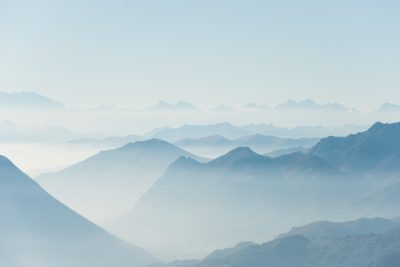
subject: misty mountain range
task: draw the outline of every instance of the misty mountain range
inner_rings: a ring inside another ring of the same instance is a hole
[[[300,101],[288,100],[288,101],[277,106],[275,108],[276,111],[289,111],[289,112],[294,110],[313,111],[317,111],[338,112],[348,112],[351,110],[350,109],[338,103],[317,104],[314,101],[310,99],[305,99],[307,100]]]
[[[273,107],[271,107],[264,103],[248,103],[239,108],[230,107],[222,104],[208,110],[212,112],[238,112],[242,111],[263,112],[315,112],[338,113],[347,113],[362,112],[354,108],[349,108],[342,104],[333,102],[331,103],[320,104],[311,99],[306,99],[298,101],[290,99]],[[172,112],[177,111],[198,112],[202,110],[191,103],[183,101],[179,101],[174,104],[166,101],[160,101],[160,102],[147,108],[145,110],[163,112]],[[400,111],[400,105],[389,103],[384,103],[374,112],[396,112]]]
[[[201,161],[205,160],[164,141],[153,139],[151,140],[135,142],[116,149],[103,151],[83,161],[66,168],[60,171],[53,173],[44,174],[38,177],[36,180],[54,196],[70,207],[92,220],[103,222],[119,216],[130,209],[135,202],[146,192],[163,173],[168,166],[177,159],[182,156],[190,157]]]
[[[248,147],[261,154],[268,153],[278,150],[289,149],[301,147],[306,149],[311,147],[317,143],[320,140],[316,138],[301,138],[297,139],[283,138],[282,138],[257,134],[246,136],[233,140],[228,139],[220,135],[215,135],[197,139],[185,139],[174,143],[178,146],[196,154],[209,157],[215,157],[224,154],[237,147]]]
[[[223,156],[208,162],[202,163],[190,158],[182,157],[169,166],[166,172],[142,197],[133,209],[110,226],[113,231],[145,247],[157,251],[163,250],[172,253],[191,250],[194,255],[200,255],[208,249],[214,249],[245,240],[261,241],[270,239],[275,232],[282,232],[291,227],[324,218],[339,220],[377,214],[386,217],[394,216],[400,212],[396,205],[399,193],[397,190],[400,179],[400,169],[397,156],[397,147],[399,123],[395,124],[376,123],[368,131],[344,137],[329,137],[323,139],[306,153],[297,152],[273,158],[260,155],[247,148],[237,148]],[[383,194],[390,189],[392,197],[385,199]],[[382,201],[391,208],[382,209],[378,201]],[[159,238],[155,241],[151,238],[154,234]],[[351,160],[357,160],[351,165],[346,163]],[[180,236],[178,243],[175,236]],[[377,187],[383,190],[376,192]],[[385,145],[392,142],[392,146]]]
[[[397,163],[400,158],[400,123],[389,124],[375,123],[368,131],[350,135],[346,137],[329,137],[324,139],[311,149],[311,154],[321,157],[346,172],[357,173],[373,172],[378,173],[396,173],[400,171],[400,167]]]
[[[180,101],[173,103],[161,100],[154,105],[144,108],[144,111],[157,112],[183,112],[181,111],[192,112],[208,111],[223,112],[256,111],[263,112],[297,112],[301,111],[310,112],[337,112],[341,113],[360,112],[352,108],[346,107],[345,105],[338,103],[330,103],[320,104],[311,99],[306,99],[297,101],[290,99],[273,107],[271,107],[264,103],[249,103],[237,108],[231,107],[221,104],[216,106],[216,107],[205,110],[200,109],[190,102]],[[0,109],[65,109],[65,105],[62,103],[40,94],[33,92],[4,92],[0,92]],[[376,112],[396,112],[400,111],[400,105],[392,103],[383,103],[380,107],[376,109]],[[104,105],[95,109],[99,109],[113,111],[117,109],[122,109],[112,105]],[[132,106],[131,110],[135,110]]]
[[[174,145],[157,139],[136,142],[117,149],[103,152],[64,170],[40,176],[38,180],[43,187],[60,200],[89,218],[101,223],[118,235],[151,250],[178,254],[185,251],[193,255],[203,255],[211,250],[230,245],[245,240],[261,241],[270,239],[278,232],[282,232],[291,227],[324,218],[339,220],[372,215],[387,217],[399,215],[400,211],[396,206],[400,188],[400,168],[397,163],[399,124],[376,123],[366,131],[344,137],[325,137],[308,150],[298,149],[296,142],[291,149],[278,151],[274,157],[261,155],[246,147],[239,147],[213,160],[205,160]],[[221,136],[214,136],[206,139],[190,140],[184,142],[198,142],[204,146],[209,142],[226,146],[231,141]],[[231,129],[231,124],[222,124],[210,128],[220,130]],[[235,128],[239,133],[245,130]],[[247,137],[238,140],[249,141]],[[266,229],[265,225],[275,225]],[[251,141],[244,144],[251,146]],[[197,132],[201,134],[202,127]],[[383,203],[387,208],[381,208]]]
[[[400,1],[261,1],[172,0],[140,1],[136,0],[102,1],[0,0],[0,267],[400,267]]]
[[[108,219],[112,219],[130,209],[134,204],[155,181],[160,177],[170,164],[182,156],[190,157],[202,161],[206,160],[188,152],[198,149],[203,151],[216,150],[222,154],[238,146],[247,146],[262,151],[267,151],[296,147],[300,145],[308,147],[316,143],[318,139],[287,139],[257,135],[245,137],[232,141],[219,136],[196,140],[185,140],[174,145],[157,139],[152,139],[129,144],[117,149],[103,151],[97,155],[58,172],[41,175],[37,179],[44,187],[60,200],[89,218],[94,220],[103,222]],[[102,140],[100,143],[125,142],[132,138],[136,140],[139,136],[127,136],[126,138],[122,137]],[[96,190],[91,189],[96,183]],[[79,193],[75,190],[79,188]],[[101,207],[97,203],[102,203]],[[86,143],[85,139],[81,141]]]
[[[382,104],[378,111],[381,112],[399,112],[400,110],[400,105],[389,103],[386,103]]]
[[[149,132],[144,135],[145,138],[157,138],[172,142],[178,142],[187,139],[198,139],[218,135],[231,140],[247,136],[255,135],[255,134],[285,138],[319,138],[331,135],[341,136],[365,130],[369,127],[363,126],[353,126],[349,125],[341,127],[308,126],[299,126],[292,128],[277,127],[270,124],[252,124],[241,126],[236,126],[229,123],[216,123],[218,124],[200,125],[184,125],[178,128],[164,127],[155,129]]]
[[[147,139],[156,138],[172,142],[196,146],[196,142],[201,146],[206,145],[204,140],[184,140],[187,139],[204,139],[208,138],[212,139],[217,136],[229,139],[229,147],[235,146],[235,141],[238,141],[236,145],[241,145],[241,141],[235,139],[257,135],[294,139],[308,138],[312,141],[311,139],[319,138],[331,135],[341,136],[365,130],[366,126],[349,125],[341,127],[309,126],[299,126],[292,128],[277,127],[271,124],[253,124],[241,126],[236,126],[229,123],[221,123],[205,125],[184,125],[178,128],[173,128],[167,127],[157,128],[143,135],[132,134],[126,135],[102,137],[100,133],[83,133],[71,130],[60,126],[48,125],[40,127],[22,127],[10,121],[0,121],[0,142],[15,142],[24,143],[35,142],[63,142],[73,145],[81,145],[118,147],[128,143]],[[209,146],[221,146],[217,142],[212,145],[210,141]],[[305,142],[304,146],[310,146],[310,143]]]
[[[251,266],[314,267],[318,266],[329,267],[397,267],[400,262],[400,224],[395,220],[378,219],[360,219],[343,223],[324,221],[311,223],[302,227],[297,227],[271,241],[265,243],[243,242],[231,248],[214,251],[202,260],[178,261],[167,264],[158,264],[152,256],[142,249],[120,240],[85,219],[50,196],[6,158],[1,155],[0,160],[0,211],[5,215],[0,224],[0,253],[2,266],[68,267],[72,266],[85,267],[95,266],[170,267],[244,267]],[[252,153],[246,149],[238,149],[233,158],[238,159]],[[232,158],[226,157],[217,160],[225,164],[232,164]],[[264,160],[255,155],[251,155],[259,160]]]
[[[243,242],[234,247],[213,252],[202,260],[185,261],[156,266],[181,267],[245,267],[249,266],[256,267],[268,266],[281,267],[314,267],[318,266],[331,267],[394,267],[400,265],[400,224],[384,219],[376,218],[374,219],[361,219],[354,221],[341,223],[325,222],[318,222],[294,229],[272,241],[260,244],[249,242]]]
[[[294,226],[316,221],[320,218],[338,221],[367,216],[396,217],[400,212],[398,205],[400,190],[400,168],[398,164],[400,123],[388,124],[376,123],[366,131],[343,137],[326,137],[309,149],[304,150],[294,147],[277,151],[273,157],[258,154],[248,147],[237,147],[224,155],[211,160],[199,157],[165,141],[154,139],[132,143],[116,149],[104,151],[61,171],[44,175],[37,178],[40,184],[60,201],[94,221],[99,222],[113,233],[162,257],[187,258],[204,256],[214,250],[239,243],[236,248],[221,252],[216,252],[200,261],[178,262],[169,266],[293,266],[293,261],[302,266],[386,266],[381,264],[398,263],[399,242],[397,222],[378,219],[342,223],[320,222],[294,229],[272,241],[260,245],[252,243],[240,243],[246,240],[260,243],[274,238],[277,233],[283,233]],[[13,179],[3,179],[2,208],[5,213],[14,215],[0,227],[4,234],[33,227],[30,223],[39,220],[38,226],[46,225],[46,230],[33,228],[33,232],[51,234],[48,229],[68,226],[46,218],[55,210],[54,218],[62,218],[62,223],[70,223],[63,211],[68,210],[75,225],[76,215],[89,227],[93,225],[51,197],[7,160],[2,158],[2,177],[15,177],[16,186]],[[142,250],[128,245],[123,250],[118,247],[120,241],[99,228],[95,235],[109,236],[97,246],[90,246],[94,250],[116,245],[118,262],[154,262],[151,256]],[[69,241],[61,241],[62,245],[52,245],[50,237],[44,244],[45,250],[63,257],[80,246],[70,247],[71,242],[76,242],[75,235],[71,233]],[[82,266],[90,266],[98,260],[82,255],[74,259],[65,260],[66,265],[86,263]],[[11,264],[28,250],[33,243],[25,242],[23,247],[11,247],[18,253],[8,259]],[[221,136],[215,136],[207,141],[227,145],[230,140]],[[52,260],[44,256],[35,260],[40,264],[52,264]],[[80,232],[81,244],[85,245],[93,241]],[[101,261],[108,262],[113,256],[103,252]],[[2,245],[0,254],[8,255],[8,245]],[[35,192],[27,203],[18,196],[29,196],[31,191]],[[43,195],[46,200],[42,202],[34,200]],[[12,221],[24,222],[29,225],[12,224]],[[38,245],[36,255],[42,255]],[[136,251],[126,256],[124,251]],[[49,228],[48,222],[56,225]]]
[[[359,192],[351,188],[342,186],[346,183],[357,184],[361,182],[356,178],[348,177],[324,160],[314,156],[300,153],[290,154],[275,158],[270,158],[257,154],[248,148],[238,148],[208,163],[201,163],[189,158],[182,157],[172,164],[165,173],[143,196],[130,212],[125,215],[110,228],[117,234],[148,248],[176,253],[191,248],[191,254],[200,255],[208,250],[226,246],[244,240],[258,240],[271,238],[276,231],[283,231],[292,225],[311,221],[319,216],[325,217],[336,210],[341,210],[344,205],[360,197]],[[150,237],[155,235],[159,237],[155,241]],[[339,192],[342,198],[336,197]],[[265,227],[267,224],[275,227]],[[347,212],[342,210],[343,215]],[[176,236],[180,237],[177,242]]]

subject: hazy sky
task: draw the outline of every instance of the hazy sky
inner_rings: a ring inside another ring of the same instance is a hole
[[[46,0],[0,0],[0,91],[35,91],[59,100],[70,106],[92,106],[111,103],[122,106],[144,106],[162,99],[171,101],[186,100],[202,106],[210,106],[218,104],[238,105],[254,101],[275,104],[289,98],[300,99],[309,97],[321,102],[338,101],[348,105],[367,109],[386,101],[400,103],[400,1],[394,0],[279,1],[257,0],[137,0],[130,1]]]

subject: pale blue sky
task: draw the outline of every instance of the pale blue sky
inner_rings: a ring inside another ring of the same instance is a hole
[[[64,102],[70,106],[90,106],[113,103],[122,106],[144,106],[162,99],[170,101],[187,100],[204,107],[218,104],[239,105],[252,101],[276,104],[288,98],[300,99],[311,98],[321,102],[338,101],[351,106],[368,109],[387,101],[400,103],[400,2],[396,0],[279,1],[257,0],[135,0],[130,1],[46,0],[0,0],[0,91],[36,91]]]

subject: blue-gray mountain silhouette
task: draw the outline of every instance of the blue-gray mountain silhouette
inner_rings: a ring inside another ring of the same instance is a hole
[[[103,151],[87,159],[72,166],[57,172],[41,175],[38,179],[39,183],[48,191],[64,203],[92,220],[103,222],[111,219],[130,209],[138,199],[163,173],[168,166],[181,156],[191,157],[200,160],[204,160],[162,140],[154,139],[127,144],[127,145],[116,149]]]
[[[298,139],[303,138],[318,138],[325,137],[330,135],[343,136],[365,130],[369,127],[362,125],[346,125],[339,127],[316,126],[304,125],[297,126],[293,128],[286,128],[277,126],[270,124],[252,124],[241,126],[232,125],[232,124],[224,122],[225,123],[220,123],[204,125],[184,125],[178,128],[165,127],[157,128],[146,134],[145,135],[146,138],[157,138],[173,142],[177,142],[186,139],[196,139],[219,135],[232,140],[246,136],[250,136],[256,134],[286,138]]]
[[[277,267],[351,267],[389,267],[400,266],[400,230],[399,225],[384,219],[361,219],[353,222],[339,223],[326,222],[314,223],[304,227],[300,227],[290,235],[278,238],[272,241],[261,244],[249,243],[242,243],[232,248],[215,251],[202,260],[174,262],[162,266],[175,267],[245,267],[249,266],[256,267],[272,266]]]
[[[400,105],[395,104],[391,103],[386,103],[382,104],[378,110],[378,112],[400,112]]]
[[[289,100],[275,107],[275,110],[280,111],[289,111],[293,112],[304,111],[315,111],[336,112],[348,112],[349,110],[350,109],[338,103],[317,104],[313,100],[309,99],[304,99],[306,100],[300,101]]]
[[[196,146],[217,147],[230,147],[233,145],[233,141],[224,137],[225,136],[219,135],[213,135],[209,136],[196,139],[191,139],[189,138],[181,140],[175,143],[176,145],[184,147],[187,146]]]
[[[260,154],[271,152],[276,150],[287,149],[295,147],[307,147],[309,148],[317,143],[320,139],[312,138],[300,138],[296,139],[288,138],[283,138],[272,136],[267,136],[259,134],[254,134],[231,140],[219,135],[209,136],[197,139],[185,139],[174,143],[183,148],[196,154],[203,155],[209,157],[214,157],[224,154],[237,147],[248,147]]]
[[[331,203],[336,197],[337,192],[341,192],[342,198],[335,205],[354,197],[349,187],[342,187],[343,181],[349,181],[339,170],[320,158],[300,152],[275,158],[271,158],[260,155],[246,147],[239,147],[220,157],[207,163],[201,163],[188,157],[182,157],[169,166],[165,173],[143,196],[132,211],[115,223],[112,228],[115,232],[141,244],[154,249],[164,249],[171,251],[188,250],[206,252],[213,248],[221,247],[244,240],[258,240],[272,237],[277,230],[264,226],[270,224],[282,230],[314,218],[316,214],[333,212],[334,208]],[[277,226],[276,221],[286,215],[286,219]],[[134,233],[129,229],[141,229]],[[156,240],[148,237],[159,236]],[[302,209],[308,209],[307,214]]]
[[[138,248],[118,239],[65,206],[56,200],[42,189],[39,185],[27,176],[5,157],[0,156],[0,210],[2,218],[0,222],[0,265],[6,267],[51,267],[55,266],[62,267],[78,266],[83,267],[118,266],[122,267],[131,266],[142,266],[154,261],[152,257],[142,249]]]
[[[173,112],[192,111],[196,111],[199,109],[192,104],[188,102],[183,101],[179,101],[175,104],[170,103],[165,101],[159,101],[158,103],[153,106],[147,108],[146,110],[158,112]]]
[[[114,227],[119,233],[130,235],[130,240],[141,242],[149,247],[182,249],[197,245],[196,249],[218,247],[246,240],[257,240],[270,238],[273,233],[294,226],[323,218],[338,220],[364,216],[394,216],[400,213],[398,203],[400,188],[398,157],[400,149],[400,124],[387,124],[377,123],[367,131],[345,137],[331,137],[323,139],[306,153],[297,152],[273,158],[260,155],[245,147],[239,147],[208,163],[201,163],[189,158],[182,157],[172,164],[165,173],[141,199],[132,211],[122,218]],[[147,237],[147,230],[161,237],[155,244]],[[131,234],[129,229],[134,225],[142,231]],[[183,236],[181,243],[174,242],[174,236]],[[182,223],[177,227],[177,219]]]
[[[338,136],[344,136],[353,133],[366,130],[369,126],[359,125],[347,125],[335,127],[335,126],[308,125],[299,125],[292,128],[288,128],[276,126],[272,124],[249,124],[241,127],[241,128],[254,133],[270,136],[275,136],[283,138],[320,138],[333,135]]]
[[[234,139],[248,135],[252,134],[252,132],[242,129],[233,125],[229,123],[216,123],[218,124],[202,125],[185,125],[181,127],[177,128],[164,127],[155,129],[145,135],[145,137],[157,138],[168,141],[172,142],[176,142],[187,138],[194,139],[201,138],[214,135],[220,135],[226,138],[230,139]]]
[[[297,152],[301,152],[306,154],[308,150],[309,149],[307,149],[303,147],[291,147],[293,148],[281,149],[275,150],[271,152],[265,154],[265,156],[274,157],[283,156],[281,155],[291,154]]]
[[[381,234],[389,231],[395,228],[400,227],[400,224],[391,220],[380,218],[376,218],[370,219],[362,218],[354,221],[342,222],[336,222],[324,221],[316,222],[300,227],[296,227],[287,233],[279,235],[278,239],[279,238],[300,235],[305,237],[314,242],[323,242],[329,240],[333,240],[338,238],[342,238],[347,236],[351,236],[373,234]]]
[[[235,140],[235,143],[239,146],[244,146],[249,147],[256,151],[260,153],[265,153],[273,151],[279,149],[284,149],[296,147],[311,147],[317,143],[320,140],[316,138],[298,138],[294,139],[290,138],[281,138],[273,136],[269,136],[258,134],[247,136]]]
[[[400,166],[398,163],[400,159],[400,123],[386,124],[378,122],[366,131],[344,137],[330,137],[322,139],[319,143],[310,150],[310,153],[326,160],[333,165],[347,172],[358,173],[374,172],[377,173],[384,172],[384,173],[400,171]]]

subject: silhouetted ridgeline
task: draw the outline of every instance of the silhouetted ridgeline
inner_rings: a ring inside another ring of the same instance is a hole
[[[260,155],[245,147],[238,148],[210,162],[203,163],[187,158],[181,158],[169,166],[165,173],[143,196],[133,209],[110,227],[117,233],[154,250],[175,253],[191,251],[194,255],[203,255],[213,249],[229,246],[244,240],[253,240],[259,242],[270,239],[279,232],[283,232],[292,227],[320,219],[342,220],[366,216],[394,217],[400,213],[398,203],[400,192],[400,167],[398,159],[400,148],[400,124],[387,124],[377,123],[367,131],[345,137],[329,137],[323,139],[306,153],[298,152],[273,158]],[[153,240],[152,236],[159,237]]]
[[[178,267],[262,267],[268,266],[281,267],[338,267],[389,267],[400,266],[400,225],[388,220],[376,218],[377,219],[362,219],[355,221],[343,223],[319,222],[303,227],[299,227],[277,239],[263,244],[247,243],[242,243],[232,248],[215,251],[202,260],[194,261],[185,261],[153,266]]]
[[[134,204],[154,183],[163,173],[168,166],[181,156],[191,157],[200,160],[204,160],[198,157],[162,140],[154,139],[144,141],[140,141],[128,144],[120,148],[101,152],[81,162],[57,172],[42,175],[37,179],[42,186],[53,195],[63,202],[89,219],[102,222],[116,218],[131,208]]]
[[[7,158],[0,156],[0,211],[2,215],[0,223],[0,266],[9,267],[19,266],[24,267],[69,267],[73,266],[88,267],[110,266],[123,267],[130,266],[137,267],[154,262],[152,256],[142,249],[131,245],[115,237],[82,217],[56,200],[48,194],[36,183],[14,166]]]

